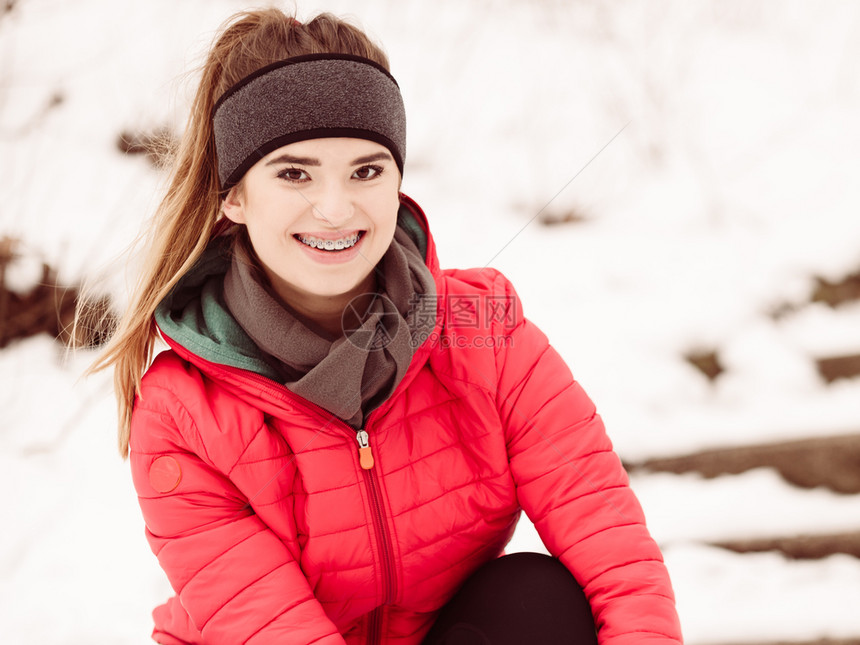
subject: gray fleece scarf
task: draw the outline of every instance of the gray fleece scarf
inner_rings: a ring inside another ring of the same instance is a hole
[[[253,264],[234,255],[231,266],[224,278],[224,300],[233,317],[260,349],[268,355],[288,389],[334,414],[355,428],[361,427],[368,413],[388,397],[403,377],[418,346],[434,329],[436,315],[426,316],[427,311],[435,312],[435,282],[416,245],[405,231],[397,226],[393,241],[376,268],[379,294],[371,300],[366,311],[359,311],[357,324],[334,341],[271,293],[262,274]]]

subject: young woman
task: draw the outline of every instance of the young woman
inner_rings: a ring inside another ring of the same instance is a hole
[[[130,308],[97,368],[114,367],[121,422],[120,450],[129,456],[149,542],[177,595],[155,610],[154,639],[161,644],[512,643],[678,643],[681,639],[669,578],[628,482],[592,404],[541,332],[525,318],[511,284],[495,270],[441,270],[425,215],[414,201],[399,192],[405,157],[405,118],[402,100],[384,54],[361,31],[325,13],[304,25],[275,9],[239,14],[228,23],[209,53],[165,197],[152,226],[148,260]],[[553,557],[534,554],[501,555],[524,509]],[[170,349],[151,359],[159,333]]]

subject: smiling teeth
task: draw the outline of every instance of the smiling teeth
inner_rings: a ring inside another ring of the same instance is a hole
[[[354,246],[360,237],[360,233],[358,233],[336,240],[325,240],[313,237],[314,236],[299,235],[296,237],[303,243],[314,248],[329,251],[337,251]]]

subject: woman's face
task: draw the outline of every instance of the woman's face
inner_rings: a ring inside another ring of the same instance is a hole
[[[274,289],[283,300],[306,312],[314,310],[321,303],[346,302],[357,295],[374,289],[372,271],[393,240],[399,203],[400,174],[391,154],[384,146],[367,140],[348,138],[326,138],[302,141],[281,147],[260,160],[246,173],[240,185],[232,188],[223,204],[224,213],[230,220],[246,226],[253,247]]]

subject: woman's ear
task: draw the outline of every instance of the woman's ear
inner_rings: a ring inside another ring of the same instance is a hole
[[[244,196],[240,185],[236,185],[231,188],[222,202],[222,211],[226,217],[235,223],[240,224],[245,224],[244,203]]]

